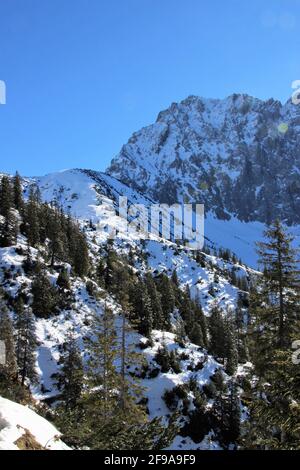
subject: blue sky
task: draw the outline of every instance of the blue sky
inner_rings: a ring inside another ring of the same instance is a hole
[[[0,171],[13,172],[18,169],[23,175],[39,175],[66,168],[81,167],[103,170],[134,131],[153,122],[159,111],[191,94],[209,97],[224,97],[234,92],[242,92],[262,98],[272,97],[285,101],[291,94],[291,82],[300,78],[300,0],[8,0],[0,3],[0,79],[5,81],[7,88],[7,104],[0,106]]]

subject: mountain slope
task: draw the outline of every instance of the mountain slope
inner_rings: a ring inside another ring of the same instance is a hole
[[[229,220],[233,216],[242,221],[256,221],[267,223],[277,217],[290,225],[299,224],[300,220],[300,145],[300,108],[289,101],[284,105],[275,100],[262,101],[246,95],[233,95],[223,100],[207,99],[191,96],[179,103],[173,103],[167,110],[160,112],[155,123],[135,133],[112,161],[107,173],[119,179],[131,187],[161,202],[170,203],[182,201],[204,203],[207,212],[211,211],[219,219]]]
[[[13,402],[4,398],[0,397],[0,450],[71,450],[60,438],[61,434],[54,426],[28,407]]]

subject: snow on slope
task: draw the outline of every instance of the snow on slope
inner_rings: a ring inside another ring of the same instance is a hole
[[[56,200],[61,204],[65,211],[70,213],[76,218],[83,220],[90,220],[98,225],[105,241],[110,227],[118,228],[121,237],[127,240],[139,237],[132,235],[128,237],[126,233],[124,220],[117,216],[115,212],[118,206],[118,196],[126,196],[130,204],[140,203],[149,207],[153,200],[130,188],[116,179],[106,174],[89,170],[80,170],[67,170],[35,178],[24,179],[27,196],[30,183],[35,183],[39,186],[43,200],[50,202]],[[257,268],[257,256],[255,250],[255,242],[261,239],[265,226],[259,222],[243,222],[234,217],[229,220],[218,219],[211,211],[205,215],[205,237],[208,244],[214,248],[228,248],[238,256],[245,263],[253,268]],[[296,237],[299,245],[300,235],[300,226],[295,226],[290,228]]]
[[[61,440],[59,431],[50,423],[28,407],[21,405],[0,397],[0,450],[20,450],[20,443],[18,448],[17,440],[25,436],[26,430],[30,433],[37,443],[46,450],[70,450],[70,448]]]
[[[143,204],[148,208],[154,201],[139,192],[132,189],[115,178],[106,174],[90,170],[80,170],[76,169],[59,172],[36,178],[28,178],[24,180],[27,194],[29,185],[34,182],[39,186],[43,200],[50,202],[56,200],[60,203],[66,212],[70,212],[74,217],[83,220],[89,220],[98,225],[103,237],[103,241],[107,238],[110,227],[118,228],[121,237],[127,241],[139,237],[132,234],[128,237],[124,220],[115,214],[118,207],[118,196],[124,196],[128,198],[128,204]],[[244,222],[233,216],[228,220],[223,220],[216,217],[213,212],[205,212],[205,220],[204,233],[207,244],[213,248],[228,248],[240,258],[244,263],[253,268],[257,268],[257,258],[255,243],[263,238],[264,224],[257,221]],[[288,228],[295,237],[295,246],[300,244],[300,225],[295,225]],[[152,235],[150,239],[156,239]]]

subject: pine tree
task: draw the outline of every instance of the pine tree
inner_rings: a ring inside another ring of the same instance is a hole
[[[175,298],[174,294],[173,287],[169,279],[165,274],[161,274],[157,279],[157,287],[160,293],[161,297],[161,303],[163,314],[163,330],[170,330],[170,317],[174,310],[175,306]]]
[[[292,237],[286,233],[281,224],[277,220],[265,233],[266,241],[258,244],[261,265],[264,269],[262,274],[259,278],[257,289],[253,288],[250,294],[250,313],[251,317],[250,334],[251,358],[255,366],[255,373],[258,379],[252,392],[251,417],[251,423],[252,429],[248,433],[248,439],[255,443],[258,448],[269,449],[283,448],[288,449],[299,448],[299,411],[300,407],[299,386],[299,366],[292,363],[290,350],[293,339],[297,339],[300,330],[299,319],[299,299],[300,283],[295,250],[291,248]]]
[[[154,279],[150,273],[146,273],[145,278],[145,282],[148,294],[150,298],[152,314],[153,322],[153,328],[159,330],[163,330],[164,326],[163,314],[161,302],[161,297],[157,289]]]
[[[53,267],[56,259],[60,260],[65,258],[65,252],[64,248],[66,244],[64,238],[65,235],[63,231],[61,215],[59,210],[56,206],[51,212],[51,216],[48,221],[47,228],[47,235],[49,239],[49,244],[48,246],[49,250],[50,262],[50,266]]]
[[[5,346],[5,364],[0,364],[0,381],[7,384],[15,379],[17,371],[16,357],[13,333],[13,327],[12,322],[9,315],[8,310],[3,300],[0,298],[0,340],[4,342]]]
[[[22,211],[24,207],[23,194],[22,188],[21,179],[17,171],[13,179],[13,200],[15,209],[16,209],[20,212]]]
[[[105,263],[103,258],[101,257],[96,267],[96,280],[99,286],[99,287],[104,288],[105,286]]]
[[[87,276],[90,267],[88,249],[87,243],[84,235],[79,231],[76,236],[75,244],[76,248],[73,258],[73,266],[75,274],[81,277]]]
[[[16,343],[16,356],[18,368],[18,374],[23,387],[27,378],[32,383],[36,383],[37,375],[35,367],[35,353],[37,342],[35,331],[35,324],[31,309],[22,307],[20,303],[18,313],[15,321]]]
[[[16,213],[14,209],[10,209],[7,213],[8,214],[4,217],[4,221],[0,223],[0,246],[3,247],[8,247],[16,244],[16,243],[18,232],[19,225]]]
[[[130,301],[133,306],[134,314],[135,319],[136,317],[138,332],[141,334],[149,338],[151,337],[152,328],[153,324],[153,314],[151,304],[151,299],[148,292],[145,282],[142,280],[138,280],[137,284],[134,285],[133,290]]]
[[[214,304],[211,310],[211,314],[209,320],[209,330],[210,336],[209,349],[211,353],[215,356],[219,358],[225,358],[225,344],[224,323],[223,318],[221,312],[216,304]]]
[[[1,180],[0,189],[0,215],[1,215],[5,218],[7,217],[10,211],[13,207],[13,193],[9,177],[5,176],[2,176]]]
[[[38,191],[36,187],[32,186],[30,188],[28,202],[26,205],[24,216],[24,227],[25,235],[27,236],[28,242],[30,246],[35,247],[40,241],[40,225],[39,220],[40,212],[39,208],[40,202],[40,196]]]
[[[56,283],[58,288],[58,296],[59,300],[58,301],[60,310],[61,309],[66,309],[70,308],[74,299],[74,297],[72,293],[69,274],[67,269],[63,268],[60,272],[57,279]]]
[[[219,441],[227,449],[231,443],[237,445],[241,430],[240,401],[238,395],[236,385],[231,381],[229,388],[229,393],[225,394],[220,390],[214,402],[212,412],[213,426]]]
[[[255,314],[262,328],[263,324],[272,336],[272,347],[276,344],[280,347],[285,347],[290,344],[291,336],[298,324],[299,318],[300,280],[296,257],[297,251],[291,247],[293,237],[286,233],[280,222],[276,221],[265,231],[264,235],[268,241],[258,243],[259,264],[264,267],[264,274],[259,284],[257,298],[253,300],[257,307]],[[277,334],[277,339],[273,336]]]
[[[31,290],[33,296],[32,305],[32,309],[35,316],[42,318],[48,318],[51,314],[55,312],[57,306],[58,298],[57,292],[54,286],[52,285],[43,269],[39,269],[37,275],[32,283]]]
[[[225,327],[224,331],[225,337],[225,347],[226,367],[226,371],[229,375],[233,375],[236,371],[238,364],[238,356],[237,343],[233,328],[232,322],[228,318],[225,322]]]
[[[57,380],[56,385],[61,393],[60,397],[63,401],[64,406],[66,411],[71,410],[77,407],[80,401],[84,382],[84,375],[83,366],[80,353],[73,334],[69,333],[67,337],[67,341],[64,345],[64,351],[60,359],[59,363],[62,367],[55,376]]]
[[[90,386],[92,390],[96,387],[96,392],[91,391],[89,399],[97,405],[96,409],[102,420],[106,422],[113,416],[118,403],[118,397],[117,392],[120,383],[120,379],[115,365],[118,354],[118,342],[115,324],[115,319],[110,309],[106,305],[102,316],[94,314],[92,327],[93,337],[88,340],[87,345],[89,354],[88,369],[88,374]]]
[[[136,368],[142,361],[141,355],[135,352],[134,347],[128,340],[133,332],[132,327],[129,325],[128,320],[130,308],[128,293],[125,289],[120,298],[119,298],[122,310],[121,315],[121,322],[119,330],[120,342],[119,346],[120,354],[120,397],[119,404],[122,414],[128,420],[135,420],[133,422],[144,421],[145,417],[140,407],[136,405],[136,401],[142,394],[142,389],[132,373],[129,377],[127,372],[133,366]]]

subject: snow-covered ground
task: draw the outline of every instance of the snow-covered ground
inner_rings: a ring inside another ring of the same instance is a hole
[[[50,450],[71,450],[60,438],[61,433],[49,422],[27,406],[21,405],[0,397],[0,450],[23,450],[27,442],[31,441],[33,445],[39,449]]]

